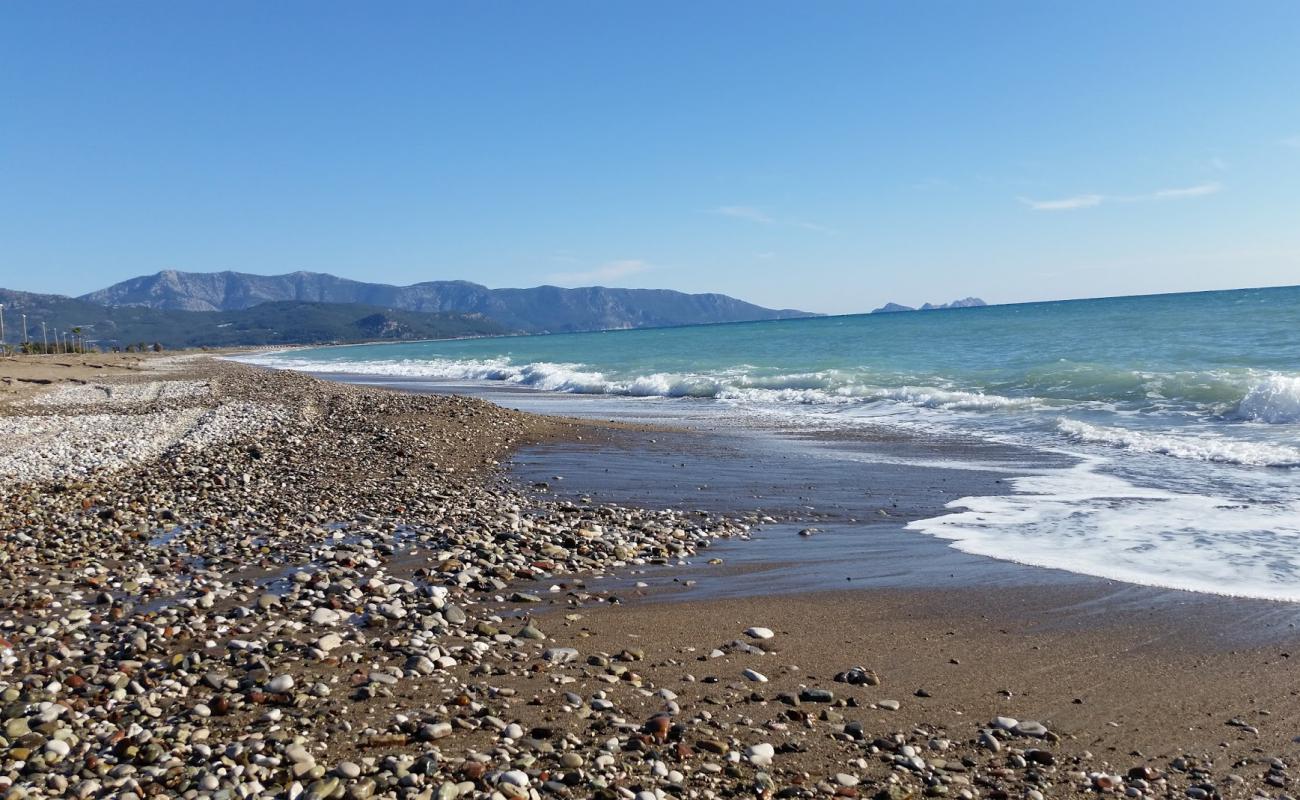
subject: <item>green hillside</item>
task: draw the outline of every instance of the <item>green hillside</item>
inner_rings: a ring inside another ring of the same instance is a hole
[[[0,289],[0,303],[4,304],[5,343],[12,346],[22,341],[21,316],[27,314],[27,334],[35,343],[42,340],[41,322],[45,323],[52,340],[55,330],[67,331],[79,326],[87,343],[107,349],[139,343],[160,343],[166,348],[239,346],[426,339],[510,333],[496,322],[474,314],[398,311],[360,304],[297,302],[271,302],[235,311],[181,311],[128,306],[108,307],[87,301],[55,295],[43,295]]]

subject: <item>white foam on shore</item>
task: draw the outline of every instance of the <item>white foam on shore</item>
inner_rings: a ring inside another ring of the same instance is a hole
[[[1143,585],[1239,597],[1300,602],[1300,499],[1268,502],[1245,502],[1233,499],[1144,488],[1099,471],[1100,461],[1086,460],[1074,468],[1010,479],[1015,493],[1005,496],[965,497],[947,504],[954,513],[909,523],[906,528],[949,540],[953,547],[972,554]]]
[[[1194,435],[1142,431],[1115,427],[1094,425],[1075,420],[1061,419],[1057,423],[1058,429],[1073,441],[1092,444],[1101,444],[1142,453],[1150,453],[1192,460],[1251,466],[1289,467],[1300,465],[1300,448],[1283,445],[1234,439],[1212,432],[1200,432]]]
[[[716,374],[656,372],[619,380],[575,363],[534,362],[520,365],[511,364],[508,358],[477,360],[429,359],[354,361],[323,361],[272,355],[238,357],[241,362],[282,369],[322,373],[383,376],[457,382],[502,382],[545,391],[581,394],[600,394],[637,397],[700,398],[789,405],[837,405],[888,401],[919,408],[959,411],[987,411],[1038,408],[1045,404],[1036,397],[1016,398],[929,386],[884,387],[860,382],[860,377],[834,370],[756,376],[739,369]]]

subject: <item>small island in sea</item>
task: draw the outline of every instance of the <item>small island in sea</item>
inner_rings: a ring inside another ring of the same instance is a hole
[[[889,302],[877,308],[873,309],[870,313],[876,314],[949,309],[983,307],[989,305],[983,300],[976,297],[968,297],[946,303],[934,304],[927,302],[918,307],[914,307],[903,305],[893,302]]]

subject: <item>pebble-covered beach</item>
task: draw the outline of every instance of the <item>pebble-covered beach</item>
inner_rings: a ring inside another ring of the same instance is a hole
[[[709,559],[708,544],[764,524],[757,514],[731,518],[685,509],[640,509],[561,499],[511,481],[498,467],[517,447],[547,439],[606,435],[598,426],[513,412],[475,399],[398,393],[255,369],[202,356],[145,359],[127,373],[48,386],[6,398],[0,418],[0,792],[5,797],[366,798],[546,798],[881,797],[1042,798],[1086,794],[1190,798],[1284,796],[1292,785],[1285,747],[1261,747],[1259,704],[1220,721],[1202,748],[1156,753],[1117,748],[1090,753],[1087,731],[1056,731],[1049,722],[944,706],[926,719],[931,691],[858,649],[803,659],[797,626],[702,613],[677,624],[672,637],[602,635],[591,619],[611,620],[638,600],[601,590],[601,576]]]

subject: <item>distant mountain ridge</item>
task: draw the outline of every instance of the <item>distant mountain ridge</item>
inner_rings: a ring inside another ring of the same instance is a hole
[[[438,312],[410,312],[363,305],[284,301],[263,303],[250,308],[227,311],[198,311],[158,309],[141,306],[110,307],[80,299],[0,289],[6,322],[5,345],[16,346],[25,340],[20,321],[27,316],[26,339],[38,343],[57,340],[57,332],[81,328],[87,343],[104,348],[159,342],[167,348],[305,344],[391,340],[406,340],[495,335],[515,332],[479,315]]]
[[[872,314],[883,313],[896,313],[900,312],[937,310],[961,308],[983,307],[989,305],[983,300],[976,297],[968,297],[947,303],[939,304],[925,303],[918,308],[907,306],[892,302],[886,304],[871,311]]]
[[[82,296],[82,300],[109,306],[140,306],[157,309],[196,311],[235,311],[274,301],[356,304],[404,311],[479,314],[511,330],[536,333],[651,327],[790,318],[816,315],[792,309],[769,309],[719,294],[690,294],[669,290],[586,287],[570,289],[552,286],[517,289],[492,289],[466,281],[434,281],[402,286],[355,281],[323,273],[304,272],[267,276],[234,272],[194,273],[165,270],[155,274],[133,278]]]

